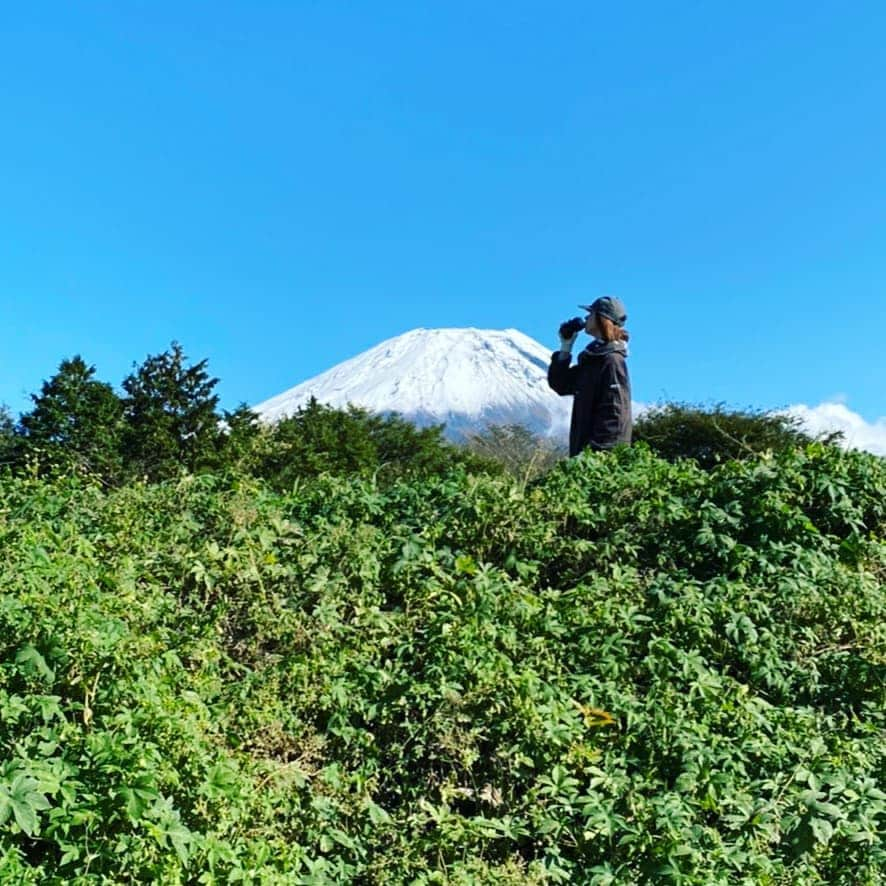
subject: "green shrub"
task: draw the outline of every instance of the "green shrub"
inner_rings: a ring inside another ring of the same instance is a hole
[[[647,443],[653,451],[661,457],[672,461],[678,458],[691,458],[707,469],[727,460],[752,458],[766,451],[777,451],[810,443],[813,438],[802,430],[799,418],[784,413],[729,409],[722,403],[710,408],[680,403],[669,403],[649,408],[638,417],[634,425],[633,441]],[[834,443],[839,439],[840,434],[831,434],[823,442]]]
[[[540,478],[553,468],[567,453],[566,448],[551,440],[542,438],[518,423],[509,425],[495,425],[468,436],[464,444],[468,450],[486,459],[499,464],[509,473],[518,479],[527,482]]]
[[[835,884],[881,883],[884,866],[886,702],[886,461],[815,444],[712,468],[660,460],[644,445],[566,460],[534,484],[455,466],[432,475],[383,483],[371,475],[299,477],[284,493],[250,477],[207,475],[107,492],[78,480],[0,480],[0,878],[8,882],[321,883]]]
[[[436,474],[457,463],[476,469],[502,470],[494,461],[482,458],[461,447],[454,446],[443,439],[443,426],[419,428],[397,415],[378,415],[354,406],[339,409],[311,400],[291,416],[278,421],[259,435],[249,465],[250,472],[281,491],[289,489],[297,481],[327,473],[342,476],[375,476],[386,484],[402,476],[420,477]]]

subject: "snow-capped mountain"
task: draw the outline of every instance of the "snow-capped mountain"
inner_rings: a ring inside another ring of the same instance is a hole
[[[350,403],[380,413],[396,412],[419,425],[446,423],[446,436],[457,437],[488,424],[519,423],[540,434],[564,434],[571,406],[571,398],[561,398],[550,389],[545,378],[551,351],[516,329],[482,330],[471,328],[419,328],[386,341],[254,407],[263,420],[274,421],[292,414],[312,398],[340,409]]]

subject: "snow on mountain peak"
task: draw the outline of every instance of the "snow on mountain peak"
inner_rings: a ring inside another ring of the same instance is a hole
[[[378,413],[396,412],[420,425],[446,423],[447,435],[454,436],[489,423],[520,423],[539,433],[561,433],[568,422],[570,402],[553,393],[545,381],[551,351],[517,329],[483,330],[472,328],[418,328],[386,341],[256,406],[255,410],[265,421],[275,421],[292,414],[312,398],[340,409],[350,403]]]

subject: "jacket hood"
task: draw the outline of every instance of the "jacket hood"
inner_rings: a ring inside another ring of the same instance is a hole
[[[579,354],[578,360],[580,361],[613,353],[619,353],[626,357],[628,356],[628,348],[626,343],[622,341],[605,342],[596,339]]]

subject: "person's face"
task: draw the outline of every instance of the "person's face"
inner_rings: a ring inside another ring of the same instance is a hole
[[[596,338],[600,338],[602,333],[597,320],[597,316],[595,312],[588,314],[585,323],[585,331],[590,335]]]

